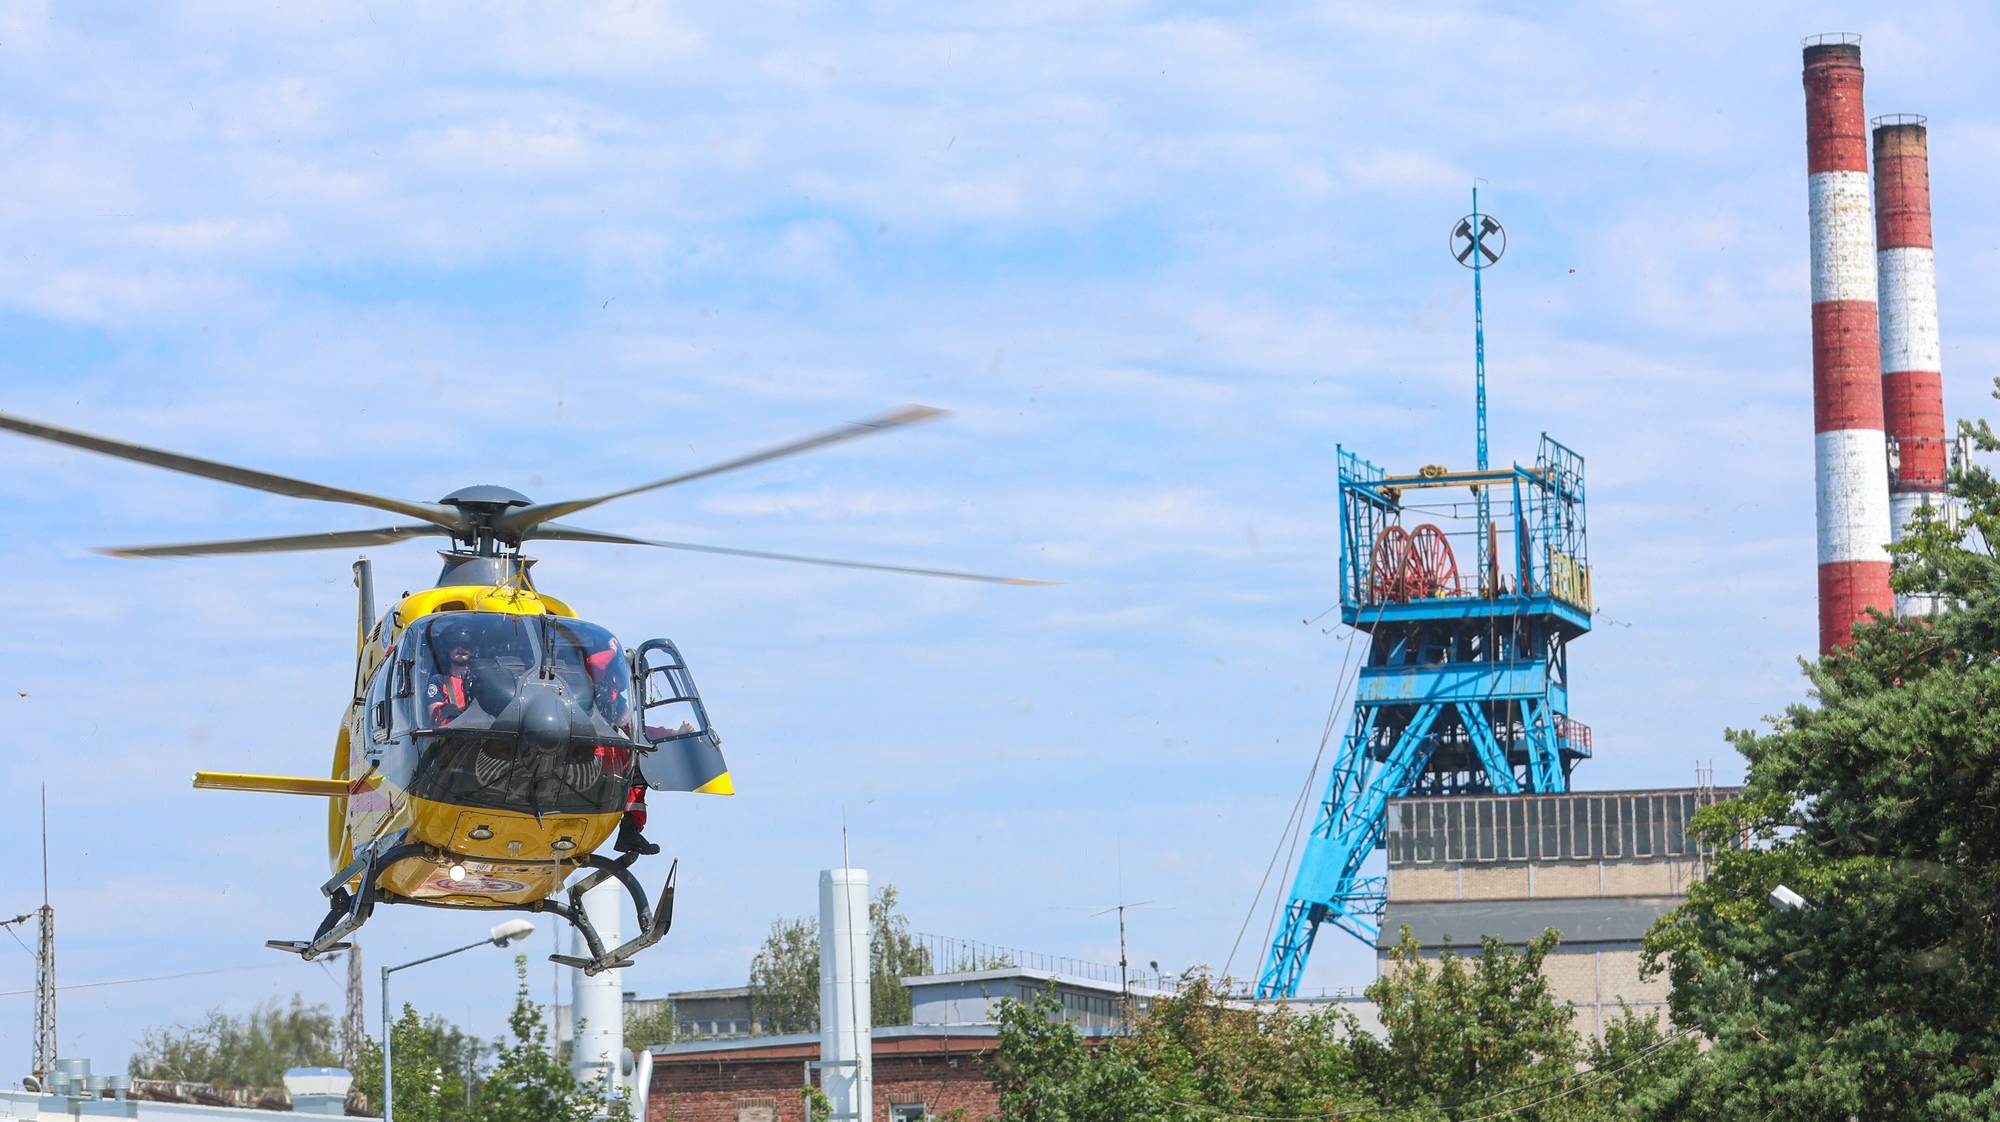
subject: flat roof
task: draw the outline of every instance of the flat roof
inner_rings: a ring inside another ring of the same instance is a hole
[[[1125,991],[1116,983],[1061,972],[1009,966],[982,970],[905,977],[900,979],[902,986],[912,989],[922,986],[960,984],[996,981],[1020,980],[1092,990],[1112,995],[1120,995]],[[1133,985],[1128,990],[1136,996],[1161,996],[1167,993],[1157,988]]]
[[[1409,795],[1392,797],[1389,802],[1440,802],[1452,800],[1487,799],[1515,799],[1556,798],[1572,796],[1710,795],[1717,800],[1732,799],[1740,795],[1742,787],[1680,787],[1593,789],[1575,788],[1559,792],[1521,792],[1509,795],[1491,791],[1456,795]]]
[[[751,986],[740,986],[693,990],[673,991],[666,995],[666,1000],[676,1001],[685,1000],[720,999],[747,997],[751,991]],[[634,1000],[661,1000],[656,998],[652,999],[637,998]]]

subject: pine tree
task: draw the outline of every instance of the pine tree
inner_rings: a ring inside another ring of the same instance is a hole
[[[1854,643],[1806,667],[1812,693],[1759,731],[1730,734],[1750,763],[1743,796],[1699,815],[1699,832],[1722,851],[1711,874],[1649,938],[1649,952],[1671,971],[1675,1020],[1704,1032],[1714,1044],[1704,1061],[1681,1074],[1659,1117],[1798,1120],[1848,1117],[1951,1120],[2000,1117],[2000,781],[2000,565],[1988,544],[2000,538],[2000,489],[1987,471],[1974,467],[1952,481],[1965,510],[1963,520],[1928,519],[1895,552],[1898,590],[1939,596],[1952,609],[1934,618],[1876,619],[1856,627]],[[1768,894],[1781,883],[1809,901],[1797,910],[1773,906]],[[2000,442],[1983,422],[1966,430],[1981,450],[2000,451]]]

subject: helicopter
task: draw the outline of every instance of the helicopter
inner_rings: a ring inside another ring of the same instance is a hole
[[[1039,585],[1046,581],[639,538],[555,521],[597,505],[936,419],[945,411],[914,405],[689,471],[587,498],[538,503],[505,486],[464,486],[430,504],[333,487],[103,437],[0,413],[0,429],[157,467],[284,496],[384,510],[414,520],[378,528],[287,536],[99,549],[118,557],[158,558],[353,548],[430,537],[449,538],[434,587],[405,594],[377,615],[371,562],[364,555],[351,567],[358,600],[357,659],[326,777],[198,771],[193,787],[325,798],[330,876],[320,887],[328,910],[310,940],[268,940],[265,945],[309,960],[340,950],[381,904],[553,913],[577,929],[589,953],[549,957],[591,975],[629,965],[634,955],[660,942],[671,926],[678,861],[671,864],[655,905],[632,870],[644,842],[609,858],[597,852],[620,831],[635,790],[731,795],[735,788],[715,729],[678,646],[661,637],[630,647],[535,584],[523,544],[536,540],[621,544],[998,584]],[[622,885],[637,917],[636,936],[608,949],[582,906],[584,893],[608,881]]]

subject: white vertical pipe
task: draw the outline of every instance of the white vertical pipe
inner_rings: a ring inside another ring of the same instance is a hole
[[[872,1122],[872,1016],[870,986],[871,930],[868,911],[868,875],[864,869],[838,868],[820,872],[820,982],[821,1084],[830,1101],[835,1119]]]
[[[636,1054],[634,1064],[631,1115],[638,1122],[647,1122],[649,1098],[653,1072],[653,1058],[651,1049],[647,1046]]]
[[[603,1089],[606,1096],[617,1092],[621,1085],[621,1064],[623,1056],[623,1015],[621,982],[617,970],[607,970],[589,978],[581,969],[572,969],[572,1069],[580,1082]],[[595,927],[607,951],[622,942],[621,909],[625,899],[622,888],[616,880],[608,880],[587,892],[583,898],[584,913]],[[580,957],[590,958],[590,951],[580,932],[572,932],[572,953]]]

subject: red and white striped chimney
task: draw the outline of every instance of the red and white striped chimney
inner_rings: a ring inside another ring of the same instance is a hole
[[[1881,362],[1886,432],[1899,451],[1889,487],[1893,540],[1900,540],[1917,510],[1926,504],[1944,511],[1947,456],[1925,118],[1911,113],[1878,117],[1873,135]],[[1930,615],[1937,610],[1936,598],[1898,595],[1895,602],[1898,615]]]
[[[1871,609],[1892,610],[1887,545],[1891,538],[1876,301],[1876,261],[1869,195],[1868,148],[1858,36],[1833,35],[1810,38],[1804,50],[1811,240],[1819,633],[1822,654],[1851,641],[1851,627]]]

